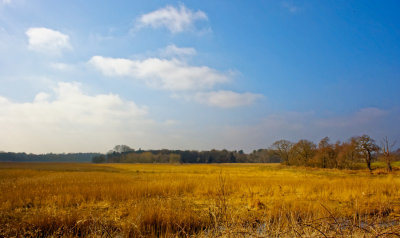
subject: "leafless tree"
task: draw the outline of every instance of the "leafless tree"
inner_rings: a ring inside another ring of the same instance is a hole
[[[387,136],[383,138],[381,142],[381,149],[383,157],[387,165],[387,169],[390,171],[392,171],[392,168],[391,163],[393,159],[392,148],[394,147],[395,143],[390,141]]]
[[[379,151],[379,148],[375,143],[374,139],[367,135],[363,135],[357,138],[358,145],[358,148],[361,153],[362,154],[365,161],[369,170],[372,171],[371,164],[371,163],[373,159],[373,155],[374,153]]]
[[[281,159],[281,163],[289,165],[290,163],[289,159],[290,153],[290,151],[293,145],[293,143],[289,141],[285,140],[280,140],[273,143],[272,147]]]

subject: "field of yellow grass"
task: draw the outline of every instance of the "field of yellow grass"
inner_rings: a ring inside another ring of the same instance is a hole
[[[383,170],[375,170],[372,174],[365,170],[356,171],[324,169],[295,168],[272,164],[221,164],[203,165],[135,164],[12,163],[0,163],[0,237],[54,236],[129,237],[190,237],[340,237],[357,236],[376,237],[400,237],[400,170],[388,174]]]

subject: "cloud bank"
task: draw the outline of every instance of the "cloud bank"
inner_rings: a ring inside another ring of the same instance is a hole
[[[393,124],[400,120],[400,112],[398,109],[388,110],[384,110],[377,108],[362,108],[350,114],[341,116],[331,116],[321,117],[312,112],[285,112],[272,114],[264,118],[257,123],[249,125],[233,126],[225,126],[224,128],[215,139],[219,146],[230,148],[242,148],[248,151],[260,148],[268,148],[275,140],[285,139],[295,141],[302,139],[308,139],[317,142],[326,136],[330,137],[333,143],[337,140],[346,140],[353,136],[357,136],[367,134],[379,141],[386,136],[395,140],[399,139],[400,129],[392,127]]]
[[[129,139],[130,144],[145,134],[147,129],[153,126],[154,122],[147,118],[148,111],[146,107],[137,106],[134,102],[121,99],[117,94],[100,94],[91,96],[83,92],[79,83],[69,83],[61,82],[53,89],[51,93],[41,92],[37,94],[32,102],[22,103],[12,101],[0,96],[0,130],[3,134],[0,138],[0,145],[9,150],[16,151],[50,152],[89,151],[103,151],[117,143]],[[18,147],[23,144],[23,148]]]

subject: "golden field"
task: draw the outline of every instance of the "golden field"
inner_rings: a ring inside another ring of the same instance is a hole
[[[280,237],[400,237],[400,170],[388,174],[382,169],[375,170],[372,174],[364,170],[352,171],[348,170],[316,169],[283,166],[276,164],[200,164],[193,165],[149,164],[95,164],[51,163],[0,163],[0,237],[33,237],[54,236],[73,237],[78,236],[103,237]]]

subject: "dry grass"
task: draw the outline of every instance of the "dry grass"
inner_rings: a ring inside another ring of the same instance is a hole
[[[62,164],[40,163],[0,163],[0,236],[10,237],[43,236],[141,237],[158,236],[173,237],[177,236],[224,237],[342,237],[355,236],[378,237],[400,237],[400,172],[396,171],[388,175],[384,170],[376,170],[373,175],[366,171],[346,171],[282,167],[278,165],[250,164],[196,165],[139,164]]]

